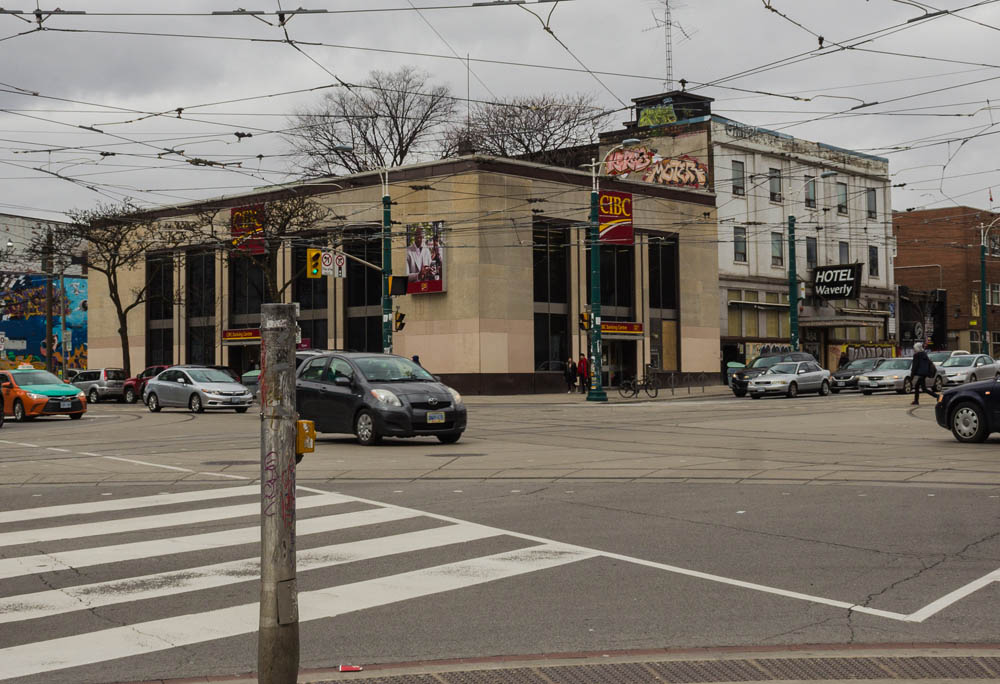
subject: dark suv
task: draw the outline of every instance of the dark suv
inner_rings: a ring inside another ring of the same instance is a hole
[[[754,359],[744,368],[739,369],[732,375],[731,388],[735,396],[740,397],[746,396],[748,389],[749,380],[763,373],[772,366],[781,362],[811,361],[818,364],[816,359],[810,354],[805,352],[788,352],[779,354],[760,356]]]
[[[466,428],[467,412],[460,393],[443,384],[420,366],[406,358],[388,354],[331,352],[316,355],[302,363],[297,372],[296,385],[296,403],[300,418],[314,421],[317,432],[354,434],[361,445],[375,445],[384,436],[408,437],[433,435],[446,444],[457,442]]]

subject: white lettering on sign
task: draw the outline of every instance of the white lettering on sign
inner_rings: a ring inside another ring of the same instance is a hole
[[[814,277],[814,288],[816,296],[829,299],[852,299],[856,297],[859,277],[859,269],[857,265],[835,268],[822,268],[816,269]]]

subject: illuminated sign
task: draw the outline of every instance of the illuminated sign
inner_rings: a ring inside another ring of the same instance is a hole
[[[633,202],[631,193],[601,191],[599,199],[599,222],[600,242],[611,244],[624,244],[631,245],[634,241],[633,218]]]

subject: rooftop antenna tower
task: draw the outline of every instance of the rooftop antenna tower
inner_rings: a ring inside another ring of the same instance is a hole
[[[654,9],[653,14],[655,25],[646,30],[662,29],[664,33],[665,78],[664,83],[665,90],[674,90],[673,63],[673,27],[676,26],[686,40],[692,38],[690,34],[677,22],[672,18],[672,10],[677,7],[676,0],[658,0],[657,4],[662,4],[662,15],[658,15]]]

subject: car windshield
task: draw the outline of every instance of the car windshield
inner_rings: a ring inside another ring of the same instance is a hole
[[[194,382],[205,383],[230,383],[234,382],[233,377],[223,371],[215,369],[192,369],[187,371],[188,374]]]
[[[928,357],[932,362],[939,363],[945,361],[951,357],[951,352],[943,351],[945,352],[934,352],[928,353]]]
[[[778,363],[768,369],[767,374],[792,374],[796,373],[797,367],[797,363]]]
[[[872,370],[878,362],[878,359],[858,359],[851,362],[845,366],[844,370],[861,371]]]
[[[942,365],[944,367],[967,367],[972,365],[975,357],[968,355],[963,355],[961,356],[954,356],[945,361]]]
[[[912,362],[912,358],[899,358],[895,359],[888,359],[878,367],[878,370],[902,370],[910,368]]]
[[[434,376],[410,360],[399,357],[364,357],[354,359],[364,377],[370,381],[377,382],[435,381]]]
[[[30,371],[28,372],[19,372],[13,374],[15,380],[18,385],[22,387],[40,385],[60,385],[65,383],[53,374],[46,371]]]
[[[111,380],[125,380],[126,376],[123,370],[117,369],[106,369],[105,371],[106,379]]]
[[[780,361],[780,357],[775,357],[760,357],[753,361],[750,367],[752,368],[765,369],[769,368]]]

